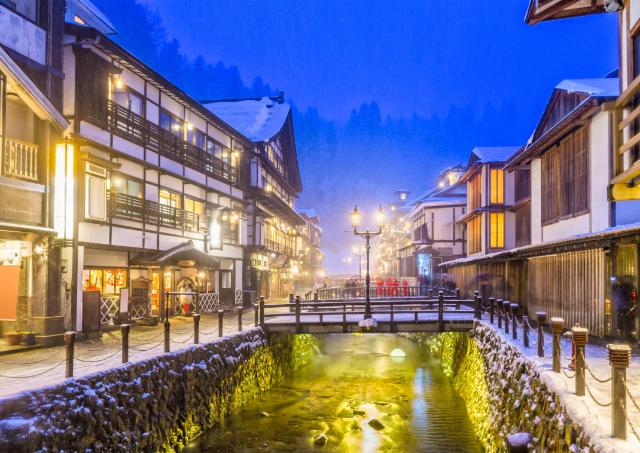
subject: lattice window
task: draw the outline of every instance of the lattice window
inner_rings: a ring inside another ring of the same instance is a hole
[[[109,324],[110,319],[112,319],[119,312],[120,308],[120,297],[117,295],[102,295],[100,298],[100,323],[104,325]]]

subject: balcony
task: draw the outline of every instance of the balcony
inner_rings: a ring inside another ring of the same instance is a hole
[[[294,256],[294,251],[292,246],[286,244],[280,243],[276,241],[271,239],[265,238],[264,244],[267,249],[271,251],[291,256]]]
[[[620,95],[615,102],[614,117],[613,146],[614,150],[613,163],[613,177],[609,192],[610,199],[616,201],[640,199],[640,190],[638,184],[640,177],[640,77],[638,75]]]
[[[237,185],[239,180],[238,169],[230,164],[183,140],[179,137],[110,100],[104,100],[105,112],[104,118],[90,118],[91,121],[117,135],[123,138],[152,150],[165,157],[171,159],[205,174],[210,177],[218,179]]]
[[[28,142],[12,138],[6,137],[4,141],[4,148],[2,152],[2,171],[4,175],[31,181],[38,181],[39,175],[38,169],[39,159],[39,146]]]
[[[142,223],[167,227],[188,231],[199,232],[205,234],[208,229],[208,220],[207,216],[201,215],[155,202],[124,194],[112,192],[108,194],[111,217],[137,221]]]

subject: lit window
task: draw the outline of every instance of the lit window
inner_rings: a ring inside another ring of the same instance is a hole
[[[491,195],[490,202],[493,204],[504,204],[504,174],[503,170],[499,169],[490,169],[490,179]]]
[[[490,248],[504,248],[504,229],[505,213],[490,213]]]
[[[159,197],[159,204],[167,206],[180,209],[181,208],[180,195],[170,192],[166,190],[160,190]]]
[[[89,219],[102,221],[106,220],[106,191],[107,181],[106,177],[107,173],[106,169],[91,163],[87,163],[85,168],[86,170],[85,189],[85,217]]]

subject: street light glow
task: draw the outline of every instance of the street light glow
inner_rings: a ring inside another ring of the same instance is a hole
[[[384,221],[385,215],[384,217],[384,212],[381,204],[379,207],[376,213],[376,220],[378,224],[378,225],[382,225]]]
[[[360,223],[361,218],[357,205],[355,205],[354,209],[351,214],[351,219],[352,225],[355,229]]]

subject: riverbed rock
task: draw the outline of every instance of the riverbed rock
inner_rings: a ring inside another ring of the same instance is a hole
[[[353,411],[353,415],[358,416],[364,416],[366,415],[365,411],[358,409],[354,409]]]
[[[372,428],[378,431],[382,430],[385,428],[384,424],[377,419],[373,418],[375,419],[371,419],[368,423]]]
[[[323,433],[321,433],[315,437],[314,440],[314,445],[323,447],[324,446],[325,446],[328,440],[327,436]]]
[[[267,418],[272,416],[270,415],[272,414],[267,413],[269,412],[263,411],[261,412],[260,413],[261,417]]]

